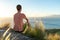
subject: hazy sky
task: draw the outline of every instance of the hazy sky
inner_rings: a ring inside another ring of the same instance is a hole
[[[17,4],[21,4],[23,9],[22,8],[22,12],[26,15],[28,16],[26,17],[40,17],[52,15],[60,15],[60,0],[0,0],[0,17],[12,17],[17,11],[16,10],[16,6]]]

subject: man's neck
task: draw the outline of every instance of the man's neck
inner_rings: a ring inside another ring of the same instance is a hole
[[[18,13],[21,13],[19,10]]]

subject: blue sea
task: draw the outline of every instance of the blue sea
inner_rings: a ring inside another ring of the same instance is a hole
[[[38,17],[40,18],[30,18],[30,22],[33,27],[34,27],[34,23],[37,19],[37,21],[42,21],[45,27],[45,29],[60,29],[60,18],[58,17],[57,17],[53,18],[55,17],[51,18],[46,17],[48,18],[42,18]]]

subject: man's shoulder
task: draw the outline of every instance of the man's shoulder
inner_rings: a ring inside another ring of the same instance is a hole
[[[13,14],[16,15],[17,15],[17,13]]]
[[[22,12],[21,14],[25,16],[24,12],[23,14]]]
[[[25,14],[23,13],[15,13],[14,16],[19,15],[25,16]]]
[[[18,13],[15,13],[14,16],[19,15]]]

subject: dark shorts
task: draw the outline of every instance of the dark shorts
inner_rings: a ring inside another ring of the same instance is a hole
[[[13,29],[11,29],[12,32],[21,33],[24,31],[27,25],[25,24],[24,23],[23,30],[21,31],[16,31]]]
[[[13,30],[18,33],[21,33],[25,30],[19,31],[17,31]]]
[[[9,31],[13,34],[19,34],[20,33],[21,35],[23,31],[16,31],[12,29]]]

